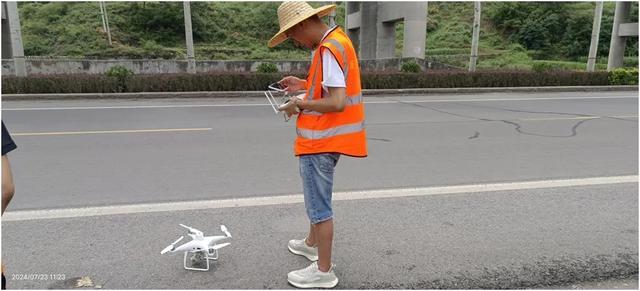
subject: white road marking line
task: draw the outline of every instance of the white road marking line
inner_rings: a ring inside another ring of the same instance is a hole
[[[57,132],[43,132],[21,133],[15,133],[11,136],[39,136],[62,135],[72,135],[95,134],[103,134],[126,133],[144,133],[167,132],[176,132],[199,131],[208,131],[213,129],[211,128],[183,128],[179,129],[155,129],[133,130],[118,130],[96,131],[79,131]]]
[[[148,203],[124,205],[76,208],[11,211],[9,211],[2,217],[3,222],[15,221],[36,220],[112,215],[142,213],[229,208],[238,207],[249,207],[303,203],[303,194],[297,194],[291,195],[215,200],[156,203]],[[587,186],[627,183],[638,183],[638,175],[631,175],[627,176],[618,176],[546,180],[500,183],[410,188],[338,192],[333,194],[333,201],[342,201],[406,197],[487,192],[538,189],[564,187]]]
[[[149,105],[127,106],[106,106],[84,107],[44,107],[22,108],[3,108],[2,111],[32,111],[55,110],[86,110],[109,109],[142,109],[165,108],[189,108],[212,107],[245,107],[268,106],[272,105],[265,103],[257,103],[253,104],[249,103],[239,103],[237,104],[201,104],[163,105]],[[619,96],[615,97],[595,96],[593,97],[551,97],[529,98],[504,98],[482,99],[445,99],[423,100],[406,100],[372,101],[366,101],[365,104],[387,104],[408,103],[431,103],[436,102],[440,103],[445,102],[481,102],[504,101],[525,101],[548,100],[570,100],[593,99],[637,99],[639,96]]]

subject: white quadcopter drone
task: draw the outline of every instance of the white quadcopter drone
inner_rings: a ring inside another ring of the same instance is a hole
[[[227,230],[226,226],[221,225],[221,231],[226,235],[222,236],[204,236],[200,230],[181,224],[179,225],[188,229],[188,234],[193,240],[177,247],[175,245],[185,237],[182,236],[160,252],[164,254],[168,252],[184,252],[184,268],[188,270],[203,271],[209,271],[209,260],[218,260],[218,250],[226,246],[230,245],[230,243],[217,244],[217,242],[227,238],[231,238],[231,234]],[[193,266],[202,263],[206,262],[206,268],[188,267],[187,264],[187,259],[188,253],[192,255],[190,259]]]
[[[269,85],[268,90],[264,92],[265,95],[274,110],[276,115],[282,111],[287,105],[289,101],[289,92],[287,92],[285,87],[283,87],[277,82]],[[290,117],[285,113],[284,115],[285,122],[289,121]],[[305,94],[301,94],[296,96],[298,98],[302,100]]]

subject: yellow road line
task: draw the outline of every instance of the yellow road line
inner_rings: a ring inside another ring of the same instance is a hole
[[[155,129],[133,130],[120,130],[98,131],[80,131],[58,132],[44,132],[22,133],[13,133],[12,136],[39,136],[62,135],[72,135],[95,134],[103,134],[126,133],[142,133],[165,132],[177,132],[200,131],[208,131],[213,129],[211,128],[182,128],[178,129]]]

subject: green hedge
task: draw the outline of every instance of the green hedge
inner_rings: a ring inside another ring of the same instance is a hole
[[[267,74],[255,73],[238,73],[234,74],[224,73],[211,73],[207,74],[169,74],[147,75],[135,75],[127,77],[122,84],[118,78],[101,75],[87,75],[83,74],[63,75],[36,75],[25,77],[2,77],[2,94],[55,93],[103,93],[126,92],[176,92],[199,91],[246,91],[263,90],[270,84],[281,79],[285,75],[278,73]]]
[[[606,72],[599,72],[591,73],[567,71],[556,71],[543,73],[528,71],[480,71],[473,73],[458,71],[445,71],[441,72],[429,72],[418,74],[386,73],[373,73],[363,74],[362,79],[362,88],[373,89],[430,88],[484,87],[518,87],[541,86],[576,86],[609,85],[608,77]]]
[[[401,65],[401,72],[410,73],[418,73],[422,71],[421,67],[416,63],[412,61],[408,62],[406,62]]]
[[[205,74],[177,74],[137,75],[129,76],[124,80],[103,75],[35,75],[26,77],[2,76],[2,94],[53,93],[93,93],[128,92],[174,92],[197,91],[256,91],[265,90],[268,85],[284,77],[285,73],[209,73]],[[530,71],[502,71],[480,71],[473,73],[462,71],[433,71],[418,73],[384,72],[376,73],[363,72],[361,77],[363,89],[437,88],[474,87],[513,87],[536,86],[565,86],[610,85],[610,80],[608,72],[596,72],[592,73],[569,71],[536,72]],[[629,84],[631,78],[623,78],[619,84]]]
[[[261,63],[261,64],[257,66],[257,72],[260,73],[276,73],[279,71],[277,66],[275,64],[271,63]]]
[[[630,69],[620,68],[609,72],[609,80],[610,84],[615,85],[638,85],[639,72],[638,69]]]
[[[9,94],[49,93],[99,93],[116,92],[118,87],[120,86],[117,79],[101,75],[45,75],[41,76],[34,75],[25,77],[2,76],[2,94]]]

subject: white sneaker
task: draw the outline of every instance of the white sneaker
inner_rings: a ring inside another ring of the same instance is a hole
[[[288,273],[288,282],[292,285],[298,288],[331,288],[335,287],[338,283],[338,279],[334,272],[334,265],[332,265],[328,272],[322,272],[318,269],[317,262],[313,262],[311,265],[303,269],[294,271]]]
[[[312,261],[318,261],[318,251],[317,246],[310,247],[305,243],[306,238],[302,240],[298,240],[294,239],[288,242],[288,248],[290,252],[294,254],[303,256]]]

